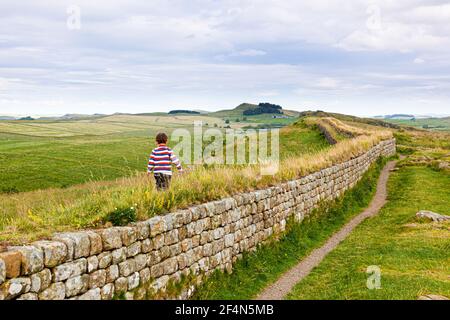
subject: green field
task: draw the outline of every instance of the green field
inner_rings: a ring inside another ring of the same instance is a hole
[[[391,123],[399,125],[412,127],[416,128],[432,130],[439,131],[450,131],[450,117],[445,118],[431,118],[421,119],[407,120],[387,119],[384,121]]]
[[[220,119],[205,117],[185,117],[112,116],[93,120],[63,121],[22,121],[0,122],[0,166],[2,170],[0,174],[0,192],[19,192],[54,187],[59,188],[94,180],[110,180],[120,177],[132,175],[137,171],[145,171],[148,154],[154,146],[154,136],[159,131],[165,131],[170,134],[173,129],[183,127],[190,129],[190,124],[195,120],[202,120],[211,123],[223,123]]]
[[[430,222],[417,220],[414,214],[420,210],[429,210],[445,214],[450,214],[448,203],[450,196],[450,173],[425,167],[404,167],[399,171],[393,174],[389,182],[389,202],[382,210],[379,215],[363,223],[305,279],[295,287],[289,297],[291,299],[417,299],[420,295],[433,294],[450,296],[450,250],[449,223],[437,225]],[[381,267],[381,289],[369,290],[366,286],[367,277],[366,268],[372,265]]]
[[[89,181],[109,180],[145,171],[148,155],[154,146],[154,136],[159,131],[166,131],[169,135],[176,128],[185,128],[191,131],[193,121],[203,121],[204,130],[217,124],[219,128],[224,126],[224,122],[217,118],[202,116],[132,116],[118,115],[92,120],[64,121],[22,121],[0,122],[0,185],[0,192],[18,192],[57,187],[65,187]],[[295,135],[281,134],[280,148],[282,157],[299,155],[322,149],[328,145],[317,131],[304,128],[298,130]],[[238,128],[243,125],[233,126]]]

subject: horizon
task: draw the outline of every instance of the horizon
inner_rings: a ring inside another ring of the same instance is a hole
[[[90,116],[97,115],[104,115],[108,116],[121,113],[135,115],[145,113],[168,113],[169,111],[178,110],[204,111],[209,113],[226,110],[231,110],[238,107],[239,105],[247,103],[257,105],[259,102],[243,102],[233,107],[222,109],[208,109],[201,107],[194,107],[196,108],[187,107],[175,108],[163,110],[159,109],[147,112],[135,112],[117,111],[109,113],[92,112],[92,113],[67,112],[63,113],[0,113],[0,116],[20,118],[18,117],[31,117],[37,119],[45,117],[61,117],[67,115],[85,115]],[[340,113],[356,117],[373,118],[395,115],[412,115],[418,117],[441,118],[450,117],[450,113],[403,113],[397,112],[381,114],[359,114],[345,113],[337,111],[331,111],[324,108],[307,108],[309,107],[301,108],[293,108],[282,106],[283,110],[287,110],[300,112],[307,111],[322,111],[332,113]],[[270,103],[270,101],[265,101]]]
[[[402,2],[363,0],[345,2],[320,0],[310,3],[267,1],[263,7],[253,1],[191,2],[158,0],[154,3],[119,0],[115,2],[79,0],[75,6],[69,1],[39,1],[28,1],[26,6],[9,3],[0,3],[0,114],[49,114],[138,113],[164,111],[192,106],[208,111],[231,109],[242,101],[270,101],[291,110],[300,111],[311,108],[359,116],[373,116],[392,113],[415,114],[427,113],[446,114],[450,104],[450,29],[448,23],[450,16],[450,3],[440,0],[434,2],[407,0]]]

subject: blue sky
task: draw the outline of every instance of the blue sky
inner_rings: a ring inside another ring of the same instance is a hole
[[[276,1],[272,0],[244,1],[181,1],[177,0],[155,1],[105,1],[23,0],[9,3],[0,2],[0,114],[40,114],[142,112],[165,111],[177,108],[215,110],[234,107],[242,102],[273,102],[295,110],[318,109],[360,115],[372,115],[398,113],[433,114],[450,114],[450,1],[420,0]]]

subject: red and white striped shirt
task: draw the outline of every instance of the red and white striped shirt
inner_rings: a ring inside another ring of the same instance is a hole
[[[153,150],[149,158],[148,167],[148,172],[160,173],[170,175],[172,175],[172,164],[174,164],[180,172],[182,169],[181,164],[178,158],[174,154],[172,150],[164,144],[159,144],[157,148],[153,149]]]

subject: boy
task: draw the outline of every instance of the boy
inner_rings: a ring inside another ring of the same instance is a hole
[[[156,186],[158,191],[167,189],[169,186],[172,174],[172,164],[176,165],[177,168],[181,173],[182,169],[180,162],[171,149],[166,145],[169,137],[164,133],[158,133],[156,137],[157,148],[153,149],[153,150],[149,158],[148,167],[148,175],[153,171],[156,182]]]

